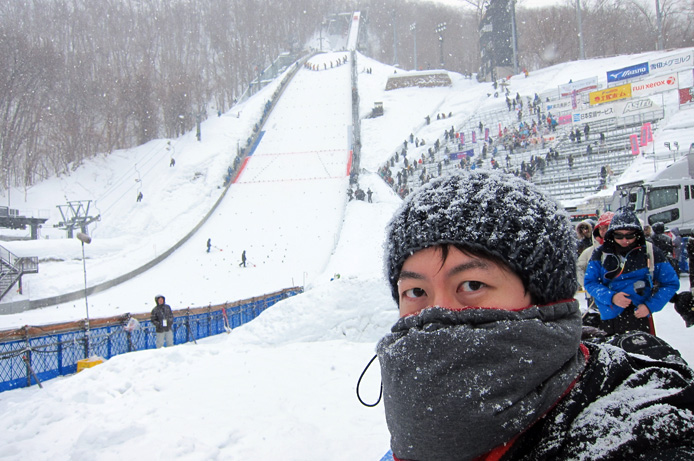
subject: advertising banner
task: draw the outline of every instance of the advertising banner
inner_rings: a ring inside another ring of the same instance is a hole
[[[465,136],[463,132],[461,132],[457,134],[459,137],[459,143],[463,145],[465,144]]]
[[[627,116],[634,115],[639,113],[657,110],[661,110],[662,106],[649,98],[645,98],[641,99],[621,102],[615,104],[617,116]]]
[[[642,97],[659,92],[678,89],[678,79],[676,74],[653,78],[637,82],[631,84],[631,89],[632,97]]]
[[[648,62],[651,73],[660,72],[667,72],[686,67],[690,67],[694,65],[694,60],[691,52],[686,52],[650,61]]]
[[[562,111],[572,110],[572,98],[563,98],[553,101],[545,102],[545,108],[547,112],[551,111],[555,114]]]
[[[623,68],[607,72],[607,83],[614,82],[634,78],[645,75],[649,73],[649,62],[644,62],[642,63]]]
[[[473,130],[471,134],[472,138],[472,143],[476,143],[477,142],[476,139],[476,132]]]
[[[484,133],[484,139],[485,141],[489,141],[489,128],[485,128]]]
[[[630,144],[633,156],[634,155],[638,155],[640,151],[639,150],[639,146],[638,135],[634,134],[633,134],[631,135],[630,136]]]
[[[617,101],[617,100],[629,98],[631,97],[631,83],[618,86],[603,90],[592,92],[589,95],[591,106],[604,103]]]
[[[686,105],[689,106],[694,106],[694,88],[690,87],[691,88],[683,88],[679,89],[679,100],[680,106]]]
[[[647,122],[642,125],[641,131],[640,142],[640,146],[644,147],[648,145],[649,143],[653,141],[651,122]]]
[[[610,104],[600,108],[591,109],[584,111],[577,112],[572,114],[571,120],[574,124],[578,124],[606,119],[616,117],[615,109],[614,105]]]
[[[574,92],[579,93],[589,91],[597,90],[598,86],[598,77],[591,77],[593,78],[584,79],[569,83],[558,86],[559,92],[560,97],[565,97],[570,96]]]
[[[449,154],[449,156],[450,160],[454,160],[461,159],[465,157],[472,157],[474,154],[474,149],[469,149],[469,150],[457,152],[453,152]]]
[[[572,123],[579,124],[616,117],[626,117],[649,111],[661,110],[662,106],[649,98],[645,98],[636,100],[623,101],[589,109],[572,113]]]
[[[566,115],[558,116],[557,121],[559,125],[563,125],[572,123],[572,114],[568,114]]]

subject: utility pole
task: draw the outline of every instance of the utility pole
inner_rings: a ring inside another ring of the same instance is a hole
[[[397,44],[398,42],[397,36],[396,21],[396,14],[394,9],[392,12],[393,38],[394,61],[393,65],[397,67],[399,65],[398,60]]]
[[[435,32],[439,35],[440,53],[440,66],[442,70],[445,66],[445,64],[443,50],[443,33],[446,29],[446,23],[445,22],[438,24],[435,29]]]
[[[519,72],[518,60],[517,33],[515,13],[515,6],[516,0],[512,0],[508,3],[508,7],[511,9],[510,14],[511,18],[512,34],[513,63],[513,69],[514,74],[518,74]]]
[[[87,281],[86,266],[84,246],[86,242],[86,244],[90,244],[92,240],[90,236],[84,233],[80,232],[76,234],[76,238],[81,241],[82,251],[82,257],[84,276],[84,291],[86,312],[85,333],[85,358],[89,359],[91,355],[90,326],[89,312],[88,305],[87,296],[88,292],[87,287]]]
[[[655,0],[656,8],[656,14],[657,36],[657,50],[663,50],[664,46],[663,42],[662,27],[662,13],[659,0]]]
[[[417,50],[416,29],[416,22],[410,25],[410,31],[412,31],[414,35],[414,69],[418,71],[417,60]]]
[[[585,57],[584,46],[582,28],[582,18],[581,5],[580,0],[576,0],[577,20],[578,31],[579,47],[579,59],[584,61]]]

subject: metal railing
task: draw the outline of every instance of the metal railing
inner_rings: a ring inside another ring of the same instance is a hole
[[[140,327],[130,332],[124,328],[131,316],[127,315],[107,319],[91,319],[88,336],[83,321],[43,327],[25,327],[19,330],[0,333],[6,340],[0,339],[0,392],[30,386],[38,380],[42,381],[77,372],[77,361],[86,358],[88,337],[91,354],[107,359],[114,356],[134,351],[155,348],[155,330],[149,319],[149,314],[137,314],[132,317],[138,319]],[[218,334],[250,322],[268,308],[282,300],[303,292],[302,287],[293,287],[263,296],[221,305],[177,310],[173,326],[174,344],[177,345]]]

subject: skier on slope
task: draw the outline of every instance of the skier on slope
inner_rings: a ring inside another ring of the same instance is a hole
[[[577,288],[574,228],[553,200],[533,185],[505,173],[464,172],[436,179],[407,197],[387,228],[385,262],[387,277],[401,317],[377,346],[382,381],[385,412],[394,460],[447,460],[694,459],[694,373],[674,349],[656,337],[640,332],[612,338],[610,347],[595,340],[581,342],[582,326],[578,302],[573,298]]]

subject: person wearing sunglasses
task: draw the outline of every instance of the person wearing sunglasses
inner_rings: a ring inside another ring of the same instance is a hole
[[[616,212],[605,235],[603,245],[594,251],[585,273],[584,286],[599,308],[601,320],[598,327],[610,335],[639,330],[656,335],[652,314],[661,310],[679,289],[679,278],[667,260],[666,255],[651,243],[646,241],[642,227],[637,217],[631,209],[623,207]]]
[[[533,184],[505,173],[475,170],[438,177],[407,196],[386,229],[384,262],[386,277],[401,317],[375,347],[381,371],[383,399],[393,461],[514,460],[541,460],[694,459],[694,373],[671,347],[653,336],[638,331],[631,345],[656,343],[667,363],[639,349],[639,355],[631,355],[624,346],[581,341],[582,323],[577,299],[575,229],[557,203]]]
[[[593,229],[591,224],[589,220],[585,220],[576,225],[577,245],[577,255],[581,255],[584,250],[592,246],[593,242],[591,237]]]

